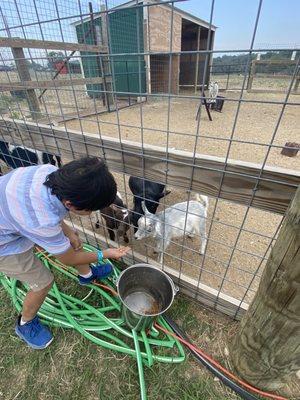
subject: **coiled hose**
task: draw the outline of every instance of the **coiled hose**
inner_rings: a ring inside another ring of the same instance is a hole
[[[182,363],[185,359],[185,353],[183,347],[178,340],[169,335],[161,333],[153,327],[148,331],[137,332],[127,328],[121,314],[121,303],[115,291],[114,281],[120,273],[119,269],[113,265],[113,277],[104,280],[102,284],[91,284],[86,286],[90,288],[89,294],[81,299],[65,292],[65,281],[61,285],[56,281],[53,285],[40,309],[38,314],[42,323],[53,326],[67,328],[76,330],[86,338],[96,344],[105,348],[132,356],[137,360],[140,384],[141,400],[147,400],[146,389],[143,371],[143,365],[151,367],[154,362],[173,363]],[[29,288],[18,281],[0,274],[0,281],[10,296],[17,311],[21,312],[23,301]],[[35,254],[47,268],[57,270],[67,278],[78,282],[77,273],[74,268],[65,266],[42,250],[38,249]],[[156,321],[167,330],[172,330],[162,316]],[[85,244],[83,248],[87,251],[95,251],[95,247]]]

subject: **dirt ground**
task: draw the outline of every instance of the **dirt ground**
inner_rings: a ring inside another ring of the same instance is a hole
[[[282,117],[274,139],[273,137],[282,108],[282,104],[267,104],[248,102],[238,103],[239,92],[226,92],[226,97],[232,101],[226,101],[222,113],[212,112],[213,122],[209,121],[204,108],[201,109],[201,118],[198,130],[195,118],[199,103],[198,99],[182,98],[170,99],[170,117],[168,121],[168,100],[156,98],[145,103],[121,110],[117,113],[105,114],[98,116],[98,121],[95,116],[86,117],[80,121],[74,120],[66,123],[68,128],[79,129],[99,135],[99,125],[101,134],[123,139],[141,142],[157,145],[183,150],[192,151],[196,148],[196,152],[216,156],[224,157],[228,154],[228,158],[258,163],[263,163],[271,142],[273,146],[282,146],[288,141],[297,141],[297,137],[300,133],[298,107],[294,105],[287,105]],[[280,155],[281,148],[272,147],[267,158],[267,165],[296,169],[299,162],[298,158],[289,158]],[[247,100],[280,102],[284,100],[284,94],[246,93],[243,98]],[[300,99],[299,95],[290,95],[289,103],[297,103]],[[234,132],[233,126],[239,106],[239,112]],[[141,128],[141,113],[142,117],[143,130]],[[230,137],[233,141],[230,146]],[[120,125],[119,129],[118,118]]]
[[[233,127],[239,103],[235,100],[239,99],[240,92],[226,92],[227,99],[222,113],[212,112],[213,122],[209,121],[203,108],[198,128],[195,119],[198,104],[197,100],[186,98],[171,99],[169,106],[167,99],[153,99],[145,103],[114,113],[88,117],[79,121],[68,121],[66,127],[99,135],[99,130],[104,135],[141,142],[163,146],[184,150],[200,153],[224,157],[228,154],[229,158],[262,164],[267,156],[267,165],[295,169],[299,168],[299,156],[292,158],[282,156],[278,147],[269,147],[270,142],[275,146],[282,146],[288,141],[299,141],[299,125],[300,119],[296,105],[287,105],[278,128],[277,124],[282,107],[279,103],[267,104],[248,102],[241,103],[235,131]],[[200,239],[177,239],[168,248],[164,263],[199,281],[238,299],[250,301],[257,287],[269,248],[281,220],[282,216],[242,206],[225,201],[210,198],[207,226],[209,241],[205,257],[199,255]],[[171,194],[161,201],[160,209],[188,199],[187,193],[170,186]],[[148,239],[139,242],[132,239],[130,244],[135,251],[153,257],[154,242]],[[284,94],[246,94],[243,99],[248,100],[280,102],[284,100]],[[127,182],[128,178],[115,173],[119,188],[128,205],[132,206],[132,198]],[[291,95],[288,102],[295,103],[299,101],[299,96]],[[170,106],[170,117],[168,120],[168,110]],[[101,227],[99,233],[104,233]]]

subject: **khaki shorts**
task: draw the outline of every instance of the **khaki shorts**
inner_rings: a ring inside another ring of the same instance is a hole
[[[12,255],[4,256],[0,256],[0,272],[2,272],[9,277],[14,278],[28,284],[32,291],[38,291],[46,287],[52,282],[54,278],[52,273],[42,263],[34,254],[32,248],[27,251],[23,253]]]

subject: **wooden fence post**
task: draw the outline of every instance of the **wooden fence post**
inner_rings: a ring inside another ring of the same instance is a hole
[[[239,331],[231,346],[231,357],[239,376],[258,387],[269,390],[275,390],[281,388],[291,379],[296,378],[295,374],[300,368],[300,186],[299,186],[285,217],[277,240],[271,252],[262,276],[258,290],[248,311],[241,322]]]
[[[20,81],[31,81],[31,78],[28,66],[26,62],[27,61],[24,54],[23,48],[17,48],[12,47],[11,49],[16,65]],[[35,120],[39,119],[41,116],[40,104],[34,89],[26,89],[26,95],[28,104],[32,118]]]
[[[198,81],[199,68],[199,64],[200,54],[198,53],[197,52],[196,57],[195,71],[194,86],[194,92],[196,95],[197,91]],[[201,32],[201,28],[202,27],[198,26],[197,31],[197,49],[195,50],[199,51],[200,49],[200,42]]]
[[[252,60],[251,64],[250,71],[247,83],[247,90],[251,90],[252,89],[253,81],[256,71],[256,60]]]
[[[109,57],[110,49],[109,42],[110,38],[109,37],[109,33],[108,29],[109,29],[108,19],[109,17],[107,13],[102,13],[100,19],[101,17],[101,26],[102,40],[102,44],[107,47],[108,56],[104,58],[102,62],[103,72],[103,76],[105,80],[104,90],[105,90],[106,99],[107,103],[108,111],[112,111],[115,104],[115,98],[117,102],[117,97],[114,98],[114,88],[115,82],[112,81],[115,79],[115,76],[112,77],[112,71],[113,65],[112,67],[113,60]],[[100,7],[101,11],[106,11],[106,5],[101,5]],[[106,76],[113,78],[106,83],[107,80]]]

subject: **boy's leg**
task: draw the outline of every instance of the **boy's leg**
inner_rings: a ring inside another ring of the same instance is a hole
[[[84,264],[86,265],[81,265],[75,266],[75,267],[80,275],[85,275],[90,273],[91,272],[91,268],[90,268],[89,264]]]
[[[42,263],[38,258],[34,256],[32,248],[24,253],[0,257],[0,271],[12,278],[14,278],[28,284],[31,290],[27,294],[24,300],[21,317],[19,317],[15,328],[16,334],[30,346],[35,349],[42,349],[48,346],[54,338],[48,328],[42,325],[36,315],[47,295],[53,283],[53,275]]]
[[[26,321],[31,321],[36,315],[39,309],[43,303],[48,293],[52,286],[53,282],[53,280],[51,283],[44,288],[38,291],[32,291],[32,290],[28,292],[23,302],[22,315],[22,320],[28,322]]]

